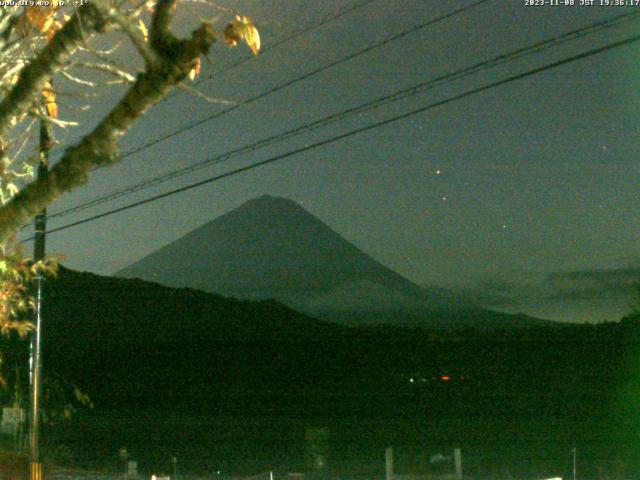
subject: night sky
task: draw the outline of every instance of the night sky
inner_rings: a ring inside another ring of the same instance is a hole
[[[640,198],[637,130],[640,110],[640,41],[504,85],[224,180],[48,236],[48,251],[64,253],[68,267],[109,275],[252,198],[265,194],[292,198],[370,255],[418,284],[474,287],[484,282],[528,282],[555,272],[629,268],[639,265]],[[136,154],[111,169],[94,172],[88,185],[51,206],[52,213],[295,127],[339,111],[514,50],[623,13],[640,12],[640,7],[566,6],[525,6],[525,0],[493,0],[382,46]],[[377,1],[242,0],[216,3],[231,10],[184,4],[181,29],[209,15],[222,27],[235,11],[251,16],[259,28],[264,47],[352,6],[365,5],[223,73],[235,61],[252,55],[246,47],[215,46],[200,78],[219,72],[197,86],[208,95],[231,102],[242,101],[409,28],[474,2],[466,1]],[[50,221],[49,228],[54,228],[442,100],[477,87],[637,34],[640,18],[431,90],[96,207]],[[124,151],[226,108],[180,92],[145,116],[124,140]],[[118,91],[105,91],[105,100],[116,99]],[[100,104],[87,119],[105,110]]]

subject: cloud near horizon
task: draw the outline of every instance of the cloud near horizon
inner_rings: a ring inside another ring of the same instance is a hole
[[[471,287],[463,289],[464,294],[486,307],[512,312],[520,312],[539,317],[562,321],[583,322],[617,321],[630,311],[640,300],[640,267],[629,267],[609,269],[597,269],[567,272],[559,272],[537,278],[533,277],[523,280],[489,279],[482,281]]]

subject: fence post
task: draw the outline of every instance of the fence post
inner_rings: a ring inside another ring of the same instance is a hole
[[[461,449],[459,448],[455,448],[454,451],[455,474],[457,480],[462,480],[462,464]]]
[[[394,474],[394,464],[393,447],[387,447],[385,452],[386,474],[386,480],[393,480]]]

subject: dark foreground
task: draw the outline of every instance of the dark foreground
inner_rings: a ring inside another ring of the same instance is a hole
[[[86,391],[96,405],[94,411],[79,407],[69,420],[50,415],[64,400],[51,382],[45,395],[52,424],[43,434],[49,456],[57,461],[86,468],[119,466],[118,450],[125,446],[144,473],[170,472],[172,455],[177,457],[179,467],[184,473],[249,475],[272,470],[280,473],[305,471],[306,429],[320,426],[329,430],[327,455],[332,474],[344,478],[383,478],[385,447],[394,446],[398,452],[398,467],[409,473],[426,469],[430,456],[461,447],[465,472],[474,477],[521,478],[571,477],[572,449],[576,447],[579,477],[586,479],[637,477],[640,470],[640,318],[599,325],[544,326],[522,329],[466,329],[433,331],[384,327],[351,328],[319,321],[274,302],[243,302],[191,290],[171,289],[154,284],[69,273],[48,284],[43,340],[45,375]],[[26,344],[18,345],[6,364],[26,365]]]

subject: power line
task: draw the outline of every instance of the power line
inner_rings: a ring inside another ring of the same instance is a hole
[[[479,0],[475,2],[442,15],[393,35],[335,61],[320,67],[307,73],[289,80],[270,89],[247,99],[237,104],[180,128],[169,133],[156,138],[124,153],[121,158],[128,157],[166,140],[197,127],[207,122],[220,117],[241,107],[268,96],[292,85],[307,79],[329,69],[353,59],[392,42],[430,26],[462,13],[470,10],[491,0]],[[53,216],[59,215],[54,213]]]
[[[373,44],[367,46],[357,51],[342,58],[324,65],[300,76],[293,78],[254,96],[248,98],[236,104],[204,118],[147,142],[124,153],[123,158],[127,157],[139,152],[159,143],[233,111],[241,107],[266,97],[286,88],[353,59],[363,55],[399,39],[450,18],[470,10],[491,0],[478,0],[470,4],[447,13],[393,35]]]
[[[332,15],[326,15],[317,22],[308,26],[294,31],[290,34],[262,48],[260,54],[262,55],[278,47],[283,44],[288,42],[325,25],[376,1],[377,0],[367,0],[348,7]],[[199,85],[214,78],[215,76],[227,73],[237,67],[254,59],[254,57],[244,57],[211,73],[205,77],[198,79],[194,85]],[[174,93],[163,98],[158,104],[163,102],[179,94],[179,91],[175,91]]]
[[[390,118],[357,128],[349,131],[261,161],[221,174],[139,201],[59,227],[47,231],[47,233],[55,233],[149,203],[242,173],[303,153],[352,136],[384,126],[427,111],[506,84],[522,79],[617,48],[640,41],[640,34],[621,40],[557,61],[467,91]],[[24,243],[34,239],[31,237],[20,242]]]
[[[220,163],[242,154],[251,153],[259,149],[298,135],[312,131],[344,119],[350,116],[370,110],[417,94],[479,72],[483,70],[514,61],[523,57],[534,54],[578,38],[593,34],[639,17],[640,12],[635,12],[620,15],[585,26],[580,28],[492,58],[463,69],[457,70],[364,103],[324,117],[312,122],[235,149],[189,166],[177,169],[154,178],[52,214],[48,218],[60,217],[87,209],[162,183],[169,180],[201,169],[215,163]]]
[[[300,37],[312,31],[355,11],[376,1],[377,0],[366,0],[343,9],[336,13],[323,16],[319,21],[300,29],[295,30],[290,34],[266,46],[261,49],[261,56],[278,47],[283,44]],[[223,75],[244,64],[255,59],[254,56],[242,58],[222,67],[206,76],[198,79],[193,86],[199,85],[220,75]],[[156,103],[156,106],[180,94],[182,92],[177,90],[164,97]],[[62,147],[51,151],[52,154],[63,151]],[[124,158],[130,154],[125,153]]]

